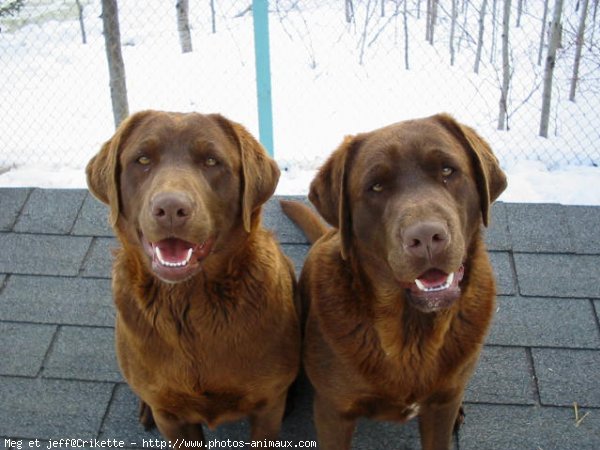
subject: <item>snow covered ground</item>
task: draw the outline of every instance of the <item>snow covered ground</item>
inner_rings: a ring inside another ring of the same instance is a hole
[[[576,103],[565,100],[571,59],[567,48],[557,66],[550,139],[538,138],[539,100],[525,102],[525,98],[538,99],[542,68],[528,61],[535,58],[539,19],[535,10],[524,16],[521,28],[513,28],[511,56],[515,64],[511,94],[510,132],[495,130],[498,105],[497,72],[491,64],[484,62],[478,76],[472,72],[477,16],[473,8],[469,20],[475,28],[463,30],[462,48],[453,67],[448,63],[447,21],[440,20],[437,42],[433,47],[422,40],[424,20],[413,17],[409,23],[409,70],[405,70],[404,31],[401,16],[382,18],[372,14],[365,27],[366,10],[359,9],[353,25],[343,21],[343,2],[300,2],[302,10],[286,9],[283,0],[270,15],[271,29],[275,156],[283,172],[277,194],[305,194],[318,166],[347,134],[366,131],[401,120],[447,111],[475,128],[491,143],[509,177],[509,187],[500,199],[505,201],[600,205],[599,130],[600,90],[585,79]],[[0,40],[0,170],[0,186],[85,187],[84,165],[113,131],[113,127],[99,1],[93,0],[85,8],[88,44],[80,44],[79,25],[73,17],[41,21],[1,31]],[[217,34],[210,33],[208,2],[192,6],[194,53],[180,54],[171,2],[148,1],[143,8],[131,0],[120,0],[121,33],[126,67],[130,112],[147,108],[186,111],[219,112],[242,123],[257,135],[257,125],[251,16],[233,17],[244,8],[245,2],[218,2]],[[585,62],[582,73],[591,74],[593,63]],[[577,17],[573,11],[566,11],[567,25]],[[368,36],[363,48],[361,36]]]

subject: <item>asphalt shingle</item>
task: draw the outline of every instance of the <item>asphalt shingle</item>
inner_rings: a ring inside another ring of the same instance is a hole
[[[308,244],[308,241],[302,232],[282,211],[279,203],[280,197],[273,197],[263,206],[263,225],[274,232],[281,244]],[[285,197],[285,200],[301,202],[311,207],[313,206],[306,197],[294,196]]]
[[[594,312],[590,300],[584,299],[530,298],[526,297],[499,297],[497,303],[497,309],[490,334],[487,340],[488,344],[547,347],[556,347],[565,346],[581,348],[600,348],[600,336],[594,316]]]
[[[34,324],[0,322],[0,362],[0,375],[26,376],[35,377],[41,368],[45,355],[49,347],[56,330],[57,326]]]
[[[499,251],[506,251],[511,249],[511,242],[508,230],[508,224],[506,210],[506,204],[502,202],[492,204],[489,227],[485,231],[485,239],[488,250]]]
[[[59,380],[0,377],[0,435],[15,436],[22,438],[57,439],[68,437],[84,436],[91,437],[97,434],[103,417],[111,397],[112,384]]]
[[[560,205],[550,204],[507,204],[507,217],[512,240],[512,247],[515,252],[541,252],[550,253],[573,252],[573,247],[571,240],[570,231],[564,207]]]
[[[0,231],[11,231],[31,191],[30,189],[20,189],[0,188],[0,210],[2,213],[0,216]]]
[[[588,298],[600,298],[600,255],[541,254],[525,254],[515,253],[514,258],[520,293],[527,296],[567,297]]]
[[[73,228],[73,234],[78,235],[91,236],[112,237],[114,234],[108,220],[109,211],[107,206],[99,201],[90,193],[88,193],[83,203],[83,205]]]
[[[600,415],[592,413],[579,427],[575,426],[573,410],[568,408],[541,407],[536,406],[479,405],[469,404],[465,407],[466,417],[460,432],[460,450],[520,450],[524,449],[537,450],[541,449],[550,450],[576,449],[597,450],[600,446]]]
[[[600,407],[600,357],[600,350],[543,349],[534,348],[532,351],[536,374],[539,386],[541,402],[545,405],[571,406],[574,401],[583,406]]]
[[[600,208],[592,206],[571,206],[566,209],[566,214],[574,250],[578,253],[587,254],[600,254]]]
[[[51,277],[19,276],[13,274],[8,281],[5,288],[0,294],[0,315],[4,320],[59,324],[97,325],[112,326],[114,322],[114,310],[109,280]]]
[[[112,264],[113,260],[112,255],[112,250],[117,248],[120,246],[116,238],[94,238],[91,247],[83,264],[81,276],[85,277],[104,278],[111,278]]]
[[[110,381],[117,382],[122,381],[115,354],[114,339],[114,329],[110,328],[77,327],[69,326],[63,326],[59,329],[56,339],[46,362],[43,374],[44,377],[98,381]]]
[[[485,346],[475,372],[468,385],[465,395],[465,401],[481,403],[516,404],[534,404],[536,399],[534,381],[526,349],[521,347],[510,348]]]
[[[283,244],[281,246],[283,251],[288,257],[292,259],[295,267],[296,275],[299,276],[305,259],[307,255],[310,248],[309,244],[303,245]]]
[[[0,247],[2,251],[0,255],[0,272],[24,274],[76,276],[91,242],[91,238],[85,237],[54,236],[46,235],[7,233],[9,234],[0,234]]]
[[[14,227],[14,231],[28,233],[61,234],[68,234],[72,228],[74,224],[83,201],[86,195],[85,191],[69,189],[34,189],[27,201]]]
[[[496,289],[498,295],[514,295],[516,290],[516,279],[510,259],[509,253],[505,252],[490,252],[489,255],[490,261],[493,267],[496,280]]]

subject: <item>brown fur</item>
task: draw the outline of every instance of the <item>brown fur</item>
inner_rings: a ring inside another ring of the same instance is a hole
[[[505,188],[506,180],[489,146],[471,129],[443,114],[429,118],[399,123],[379,130],[347,138],[322,167],[312,183],[309,197],[320,213],[334,228],[326,232],[305,205],[287,202],[283,208],[309,236],[320,237],[310,250],[300,278],[301,297],[309,309],[305,333],[304,361],[307,373],[315,389],[315,421],[321,448],[325,450],[349,450],[356,419],[362,416],[403,422],[414,416],[419,416],[422,447],[428,449],[449,449],[453,425],[462,418],[459,413],[465,386],[475,366],[494,310],[495,286],[492,270],[480,233],[481,223],[488,224],[489,206]],[[443,307],[419,303],[411,299],[405,288],[428,269],[436,268],[450,274],[463,265],[464,273],[457,299]],[[443,250],[426,256],[416,256],[410,252],[406,231],[424,223],[441,223],[448,234]]]
[[[122,247],[116,251],[113,269],[113,293],[116,306],[116,345],[119,364],[128,383],[141,399],[140,419],[146,427],[155,422],[166,439],[186,438],[203,439],[202,423],[212,427],[226,421],[250,417],[253,439],[275,439],[279,431],[287,391],[299,369],[300,337],[298,312],[294,300],[294,274],[292,264],[282,253],[274,237],[260,225],[261,205],[273,194],[279,175],[277,167],[254,138],[241,126],[218,115],[185,114],[145,111],[128,118],[87,166],[88,184],[92,193],[111,207],[111,221]],[[213,241],[210,253],[178,279],[155,269],[152,258],[144,248],[143,239],[153,242],[174,237],[194,243]],[[189,201],[186,220],[180,223],[161,221],[155,207],[159,195],[179,195]]]

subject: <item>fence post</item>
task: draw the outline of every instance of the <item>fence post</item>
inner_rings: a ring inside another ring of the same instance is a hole
[[[256,77],[259,127],[259,136],[261,143],[266,149],[271,157],[274,157],[273,140],[273,122],[271,88],[270,57],[269,38],[268,5],[268,0],[252,0],[254,34]]]

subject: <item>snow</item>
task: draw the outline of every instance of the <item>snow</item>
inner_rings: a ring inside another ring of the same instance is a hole
[[[335,149],[345,135],[371,130],[397,121],[446,111],[475,128],[490,142],[509,178],[509,187],[501,197],[502,201],[600,205],[600,180],[599,123],[600,91],[584,78],[576,104],[566,100],[572,49],[567,47],[557,67],[550,139],[537,137],[540,102],[524,100],[541,96],[531,88],[541,81],[542,69],[528,60],[537,59],[538,22],[535,10],[524,16],[522,28],[510,28],[515,42],[510,57],[516,62],[511,95],[510,131],[496,131],[498,95],[496,68],[489,64],[489,47],[484,52],[480,74],[472,73],[475,28],[467,31],[454,67],[449,66],[445,27],[450,26],[441,19],[435,47],[422,41],[424,20],[410,20],[410,71],[404,68],[402,17],[389,18],[394,2],[388,2],[388,18],[371,17],[362,57],[361,52],[365,10],[357,8],[356,23],[348,25],[343,20],[343,2],[303,2],[302,10],[277,10],[270,14],[275,154],[283,173],[276,194],[306,194],[312,177],[329,153]],[[77,20],[71,17],[33,22],[0,34],[0,168],[11,169],[0,175],[0,186],[34,186],[46,188],[86,188],[84,166],[114,130],[98,0],[92,0],[85,9],[88,45],[81,45]],[[174,24],[174,6],[169,2],[150,0],[142,9],[131,0],[119,2],[130,111],[149,108],[184,111],[217,112],[242,123],[257,136],[257,123],[251,14],[234,19],[243,2],[218,2],[217,34],[210,33],[208,1],[191,9],[194,52],[181,55]],[[592,73],[595,63],[585,59],[581,73]],[[576,12],[568,10],[565,28],[576,22]],[[476,28],[477,12],[473,7],[469,21]]]

